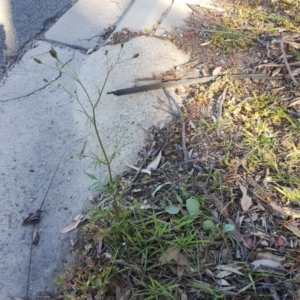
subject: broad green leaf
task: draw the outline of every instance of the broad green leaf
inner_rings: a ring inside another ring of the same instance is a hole
[[[85,172],[85,174],[89,177],[94,180],[98,180],[96,176],[92,174]]]
[[[234,230],[235,226],[231,224],[226,224],[223,228],[223,230],[222,228],[223,233],[230,232]]]
[[[195,198],[190,198],[186,200],[186,207],[191,217],[195,217],[199,215],[200,211],[200,205],[199,201]]]
[[[202,225],[204,230],[211,230],[215,228],[217,226],[210,220],[206,220],[202,223],[204,224]]]
[[[174,215],[172,214],[177,214],[179,211],[180,210],[178,206],[172,205],[168,205],[170,206],[165,207],[165,211],[168,213]]]

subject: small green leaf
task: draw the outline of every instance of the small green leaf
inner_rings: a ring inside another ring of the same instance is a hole
[[[195,198],[190,198],[186,200],[186,207],[191,217],[195,217],[199,215],[200,211],[200,205],[199,201]]]
[[[137,53],[133,55],[133,58],[137,58],[139,55],[139,53]]]
[[[98,180],[96,176],[92,174],[85,172],[85,174],[89,177],[94,180]]]
[[[42,62],[42,61],[36,58],[34,58],[34,61],[39,64],[43,63]]]
[[[170,214],[173,215],[177,214],[179,211],[180,210],[178,206],[172,205],[168,205],[170,206],[165,207],[165,211]]]
[[[204,224],[202,225],[204,230],[211,230],[215,228],[217,226],[210,220],[206,220],[202,223]]]
[[[223,227],[222,232],[225,233],[230,232],[234,230],[235,226],[231,224],[227,224]]]

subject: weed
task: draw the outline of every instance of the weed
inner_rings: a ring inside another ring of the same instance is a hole
[[[98,144],[104,159],[101,159],[100,157],[93,153],[94,162],[96,166],[101,165],[106,166],[108,173],[108,188],[113,200],[113,205],[116,216],[118,219],[120,217],[121,213],[116,183],[114,179],[111,164],[120,150],[120,142],[119,140],[112,154],[108,154],[105,148],[100,130],[97,121],[97,108],[101,102],[101,98],[111,72],[112,72],[117,65],[125,62],[133,58],[137,58],[139,54],[135,54],[130,58],[122,60],[121,59],[122,50],[124,45],[122,44],[115,62],[109,65],[108,55],[108,51],[105,52],[107,70],[106,71],[106,76],[101,87],[97,87],[97,95],[95,99],[91,95],[79,77],[75,70],[71,69],[60,60],[56,51],[52,47],[49,53],[55,60],[55,68],[45,64],[40,60],[34,57],[35,62],[53,68],[61,73],[65,74],[77,83],[82,90],[88,101],[90,112],[88,110],[85,105],[79,97],[77,89],[73,92],[64,87],[65,86],[58,85],[58,87],[75,99],[79,105],[82,113],[86,116],[87,120],[91,123],[95,133]],[[95,175],[86,173],[91,179],[96,181],[95,186],[99,186],[100,181]]]

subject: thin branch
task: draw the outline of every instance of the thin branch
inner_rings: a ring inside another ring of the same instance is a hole
[[[217,121],[217,135],[219,139],[220,137],[220,122],[222,118],[222,114],[224,99],[225,99],[228,88],[228,84],[226,84],[225,89],[224,89],[222,94],[221,99],[218,110]]]
[[[290,68],[287,58],[286,53],[284,48],[284,44],[286,37],[285,35],[280,41],[280,46],[282,53],[285,65],[292,80],[295,84],[299,86],[300,85],[296,80]]]

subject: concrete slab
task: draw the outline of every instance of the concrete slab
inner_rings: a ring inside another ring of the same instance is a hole
[[[169,103],[163,91],[161,90],[119,97],[112,95],[106,95],[106,92],[134,85],[133,79],[141,77],[150,77],[154,74],[160,74],[173,67],[189,60],[188,56],[179,50],[171,42],[162,40],[154,37],[138,37],[126,43],[122,52],[122,58],[126,59],[130,57],[135,53],[139,53],[139,57],[122,64],[117,65],[113,71],[105,88],[98,114],[98,122],[104,137],[104,143],[111,152],[114,145],[118,139],[124,134],[121,145],[126,145],[122,150],[120,155],[113,164],[115,173],[118,173],[123,170],[126,164],[133,164],[137,158],[137,154],[144,144],[145,132],[143,128],[147,128],[171,117],[165,111],[155,108],[154,106],[161,107],[166,109]],[[96,96],[96,85],[103,83],[106,69],[105,51],[107,51],[111,61],[115,60],[120,49],[120,45],[102,47],[98,52],[89,56],[79,73],[87,88]],[[90,141],[92,149],[96,149],[95,138],[91,138]],[[91,76],[91,70],[93,70],[93,76]],[[93,133],[87,128],[87,132]],[[105,174],[104,170],[101,171]]]
[[[19,65],[16,65],[0,90],[0,138],[1,142],[0,151],[0,197],[1,201],[0,220],[0,274],[0,299],[8,299],[12,296],[25,299],[27,292],[27,283],[29,267],[31,263],[29,294],[30,299],[35,299],[39,291],[49,290],[53,291],[53,279],[63,267],[63,263],[69,260],[71,247],[70,240],[74,235],[70,234],[63,236],[58,231],[64,226],[88,204],[86,200],[91,193],[89,189],[91,182],[83,171],[89,171],[90,162],[86,159],[79,159],[76,155],[82,150],[86,134],[82,129],[85,127],[85,120],[74,119],[75,110],[73,101],[67,94],[60,91],[51,86],[39,90],[26,97],[13,100],[7,100],[8,85],[12,90],[8,97],[13,97],[13,90],[19,98],[23,90],[25,94],[35,86],[39,89],[42,78],[48,74],[40,65],[41,77],[37,79],[38,69],[33,73],[32,56],[41,58],[41,55],[50,49],[51,45],[39,41],[34,49],[30,50],[26,55],[27,59],[22,60]],[[37,246],[32,246],[32,227],[25,227],[21,226],[23,220],[29,213],[37,210],[44,201],[42,209],[46,210],[42,216],[42,221],[38,226],[41,240]],[[76,53],[69,66],[76,68],[82,63],[82,54]],[[63,59],[69,60],[71,51],[67,49],[57,49]],[[70,88],[74,88],[74,83],[62,76],[59,80]],[[22,74],[27,80],[15,81],[15,74]],[[45,62],[51,64],[54,60],[48,55],[42,58]],[[50,76],[54,75],[48,68]],[[30,261],[31,246],[32,256]]]
[[[116,28],[114,32],[120,32],[123,28],[127,28],[131,31],[134,32],[147,30],[152,32],[158,25],[162,18],[165,12],[170,8],[172,4],[172,0],[159,0],[151,1],[139,0],[135,0],[134,2],[124,14],[118,23]]]
[[[50,30],[46,32],[45,37],[52,40],[88,48],[93,48],[98,45],[101,40],[101,35],[105,33],[105,31],[111,27],[113,27],[120,17],[128,7],[132,0],[116,0],[118,1],[104,0],[99,1],[95,0],[79,0],[71,9],[62,16],[59,20]]]
[[[176,29],[180,28],[183,29],[187,26],[184,20],[189,17],[190,13],[192,13],[192,10],[190,9],[185,1],[178,0],[174,0],[174,1],[170,10],[165,17],[155,32],[156,35],[161,36],[162,36],[168,33],[172,33],[176,31]]]
[[[161,23],[155,31],[155,35],[159,36],[163,36],[168,33],[172,34],[178,29],[185,29],[186,25],[185,21],[193,11],[189,7],[188,5],[193,4],[198,5],[202,7],[216,10],[223,11],[224,9],[218,6],[218,3],[214,0],[174,0],[172,6],[169,11],[163,19]]]

